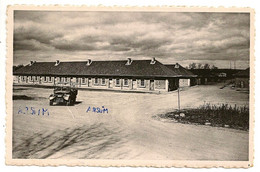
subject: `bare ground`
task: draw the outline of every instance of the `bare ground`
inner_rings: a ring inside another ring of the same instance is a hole
[[[13,158],[65,158],[69,159],[73,158],[96,159],[139,159],[164,160],[248,160],[248,142],[249,136],[248,132],[231,129],[206,126],[200,126],[184,124],[164,122],[156,120],[151,116],[171,111],[177,108],[177,92],[173,92],[164,94],[153,94],[110,92],[80,90],[78,94],[77,103],[75,106],[48,106],[48,96],[52,93],[52,89],[18,87],[14,87],[14,95],[15,97],[13,109]],[[241,105],[248,105],[249,95],[245,93],[235,91],[228,88],[219,89],[219,86],[197,86],[181,91],[181,108],[197,107],[207,102],[214,104],[220,104],[225,103]],[[18,114],[18,110],[26,107],[43,108],[48,109],[49,115],[40,115]],[[109,113],[103,114],[85,111],[89,107],[99,107],[104,106],[108,109]],[[23,99],[23,96],[31,98]]]

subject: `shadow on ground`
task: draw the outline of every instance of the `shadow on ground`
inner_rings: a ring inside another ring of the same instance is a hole
[[[82,101],[77,101],[73,104],[77,105],[82,103]]]
[[[119,148],[124,143],[121,138],[119,130],[115,129],[111,130],[104,127],[103,124],[94,124],[96,125],[78,127],[76,128],[68,128],[64,130],[60,130],[53,132],[48,133],[44,132],[38,133],[26,138],[22,139],[18,144],[13,141],[13,159],[34,159],[57,158],[66,157],[68,158],[75,157],[80,159],[103,158],[102,155],[106,154],[106,151],[111,152],[116,151],[116,148]],[[120,154],[123,155],[122,151]]]
[[[32,100],[35,98],[31,97],[24,95],[13,95],[13,100]]]
[[[83,102],[81,101],[77,101],[72,105],[70,106],[75,106],[81,104]],[[69,106],[65,104],[67,103],[59,103],[54,105],[55,106]]]
[[[18,92],[26,90],[28,90],[28,88],[15,88],[14,86],[13,91],[14,92]]]
[[[35,100],[46,99],[48,98],[42,97],[32,97],[24,95],[13,95],[13,100]]]

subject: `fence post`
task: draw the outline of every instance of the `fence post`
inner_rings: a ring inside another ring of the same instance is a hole
[[[180,91],[178,86],[178,107],[180,113]]]

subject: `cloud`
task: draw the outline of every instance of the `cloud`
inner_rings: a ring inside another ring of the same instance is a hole
[[[55,49],[51,46],[47,44],[42,43],[34,39],[30,39],[28,40],[23,40],[19,41],[15,40],[14,43],[14,48],[16,51],[19,50],[28,50],[32,51],[43,50],[47,51],[49,50],[53,50]]]
[[[141,12],[73,12],[15,11],[14,44],[14,63],[26,61],[34,60],[32,54],[36,54],[40,61],[49,61],[55,58],[61,58],[68,60],[64,57],[78,59],[87,57],[95,59],[120,59],[129,57],[136,58],[148,58],[155,57],[162,61],[187,60],[224,60],[228,61],[235,60],[249,61],[250,16],[246,13],[205,13]]]

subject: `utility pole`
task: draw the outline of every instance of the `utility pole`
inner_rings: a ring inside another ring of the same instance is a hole
[[[180,113],[180,90],[178,86],[178,107]]]

